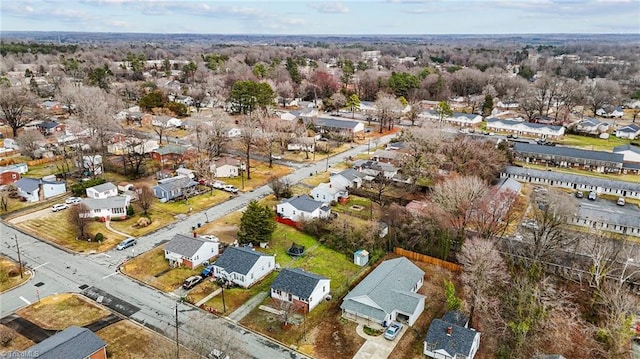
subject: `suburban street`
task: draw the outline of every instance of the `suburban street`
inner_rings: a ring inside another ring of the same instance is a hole
[[[246,330],[224,319],[200,311],[191,306],[179,302],[177,296],[161,292],[138,283],[119,273],[116,268],[128,257],[147,251],[176,234],[188,234],[197,223],[203,223],[207,218],[211,221],[243,208],[252,200],[260,199],[271,193],[271,189],[266,185],[251,192],[243,193],[204,212],[195,213],[156,232],[138,239],[138,245],[131,250],[120,251],[112,250],[105,253],[85,255],[70,253],[21,232],[3,222],[0,231],[2,254],[18,260],[14,237],[18,238],[22,261],[36,273],[29,282],[0,296],[0,318],[8,315],[20,308],[51,294],[66,292],[84,293],[91,297],[98,298],[106,305],[138,322],[171,336],[175,334],[175,306],[178,305],[178,312],[181,342],[190,346],[197,345],[185,339],[196,338],[199,345],[214,348],[226,347],[240,354],[255,358],[305,358],[307,357],[258,334]],[[295,183],[348,158],[367,151],[368,145],[364,144],[332,157],[298,169],[284,178],[291,183]],[[389,135],[377,140],[378,146],[387,143],[396,135]]]

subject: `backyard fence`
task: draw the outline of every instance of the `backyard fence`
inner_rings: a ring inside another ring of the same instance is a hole
[[[408,258],[413,260],[435,265],[455,272],[461,272],[462,268],[460,265],[446,261],[433,257],[419,253],[403,249],[404,248],[394,247],[394,253]]]
[[[44,158],[40,159],[32,160],[26,162],[28,166],[36,166],[48,163],[54,162],[62,158],[60,157],[62,156],[53,156],[55,157]]]

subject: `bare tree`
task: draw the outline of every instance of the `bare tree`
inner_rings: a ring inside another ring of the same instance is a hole
[[[143,185],[137,189],[138,199],[138,203],[142,210],[144,215],[148,215],[148,211],[151,207],[155,198],[153,190],[147,185]]]
[[[34,106],[34,97],[27,89],[13,86],[1,85],[0,88],[0,106],[6,122],[12,130],[14,139],[18,134],[18,130],[26,125],[31,119],[25,116],[25,111]]]
[[[487,181],[494,179],[499,172],[508,162],[508,160],[505,152],[496,148],[494,143],[480,139],[476,139],[465,136],[461,136],[449,141],[444,142],[441,148],[440,152],[443,157],[443,169],[457,173],[461,175],[475,175]]]
[[[517,217],[514,206],[518,197],[517,193],[508,189],[493,188],[489,189],[486,195],[480,200],[472,214],[471,227],[482,237],[488,239],[495,239],[502,238],[508,228]]]
[[[44,136],[37,130],[29,130],[27,131],[23,131],[20,135],[16,140],[16,144],[19,146],[19,150],[22,155],[28,156],[32,159],[36,159],[35,151],[39,149],[43,140],[44,140]]]
[[[276,199],[288,198],[293,195],[292,184],[286,179],[276,177],[272,177],[269,183],[269,187],[272,189]]]
[[[474,212],[482,199],[488,193],[488,186],[483,180],[475,176],[468,176],[464,177],[460,176],[445,180],[435,185],[433,188],[431,199],[435,206],[449,226],[456,230],[459,239],[464,238],[464,232],[468,228]]]
[[[89,224],[94,219],[90,217],[91,211],[88,206],[83,203],[79,203],[70,207],[67,213],[67,217],[68,223],[72,225],[76,232],[78,240],[82,240],[89,239],[89,236],[87,232],[87,228]]]
[[[247,180],[251,180],[250,173],[251,165],[250,167],[251,153],[252,150],[255,146],[256,136],[258,131],[258,127],[260,123],[257,117],[261,115],[256,112],[252,115],[244,115],[240,123],[242,132],[240,138],[242,146],[245,156],[245,167],[247,175]]]
[[[380,123],[379,133],[381,133],[386,129],[390,130],[393,128],[394,122],[399,117],[399,113],[402,107],[401,103],[391,95],[384,93],[379,93],[378,98],[375,102],[376,114]]]
[[[620,89],[619,84],[615,81],[604,79],[596,79],[593,84],[587,85],[587,99],[591,110],[594,116],[596,115],[596,111],[606,105],[612,105],[616,103],[620,94]]]

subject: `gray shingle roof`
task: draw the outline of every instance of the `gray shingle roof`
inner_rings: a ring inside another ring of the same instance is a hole
[[[358,178],[362,178],[362,177],[361,173],[352,168],[350,168],[338,173],[337,175],[341,176],[348,180],[352,182],[354,180]]]
[[[475,336],[479,334],[479,333],[473,330],[449,323],[440,319],[434,319],[429,327],[425,340],[425,342],[435,344],[435,350],[444,350],[452,356],[458,353],[469,356]],[[447,328],[452,326],[452,332],[451,336],[447,335]]]
[[[46,181],[40,179],[23,177],[19,180],[15,182],[16,187],[20,188],[22,191],[30,193],[37,189],[40,183],[45,184],[60,184],[64,182]]]
[[[280,203],[289,203],[295,208],[301,211],[310,213],[323,206],[323,202],[316,201],[308,195],[301,195],[293,197],[284,200]]]
[[[115,189],[116,189],[116,187],[113,183],[109,182],[107,182],[96,186],[90,187],[92,189],[98,192],[102,192],[109,191]]]
[[[82,203],[86,205],[90,210],[99,209],[104,209],[121,208],[127,206],[127,198],[124,196],[115,196],[111,197],[102,199],[86,198],[82,200]]]
[[[424,272],[409,260],[403,257],[384,261],[377,267],[352,290],[344,298],[341,308],[383,321],[386,314],[391,313],[395,310],[408,314],[412,314],[424,296],[411,291],[424,276]]]
[[[197,183],[188,177],[182,176],[178,176],[173,178],[170,180],[165,180],[161,183],[158,183],[156,186],[167,192],[171,192],[173,190],[178,190],[190,187],[197,185]]]
[[[639,126],[636,124],[630,124],[616,130],[616,131],[623,132],[627,132],[634,133],[640,131],[640,126]]]
[[[190,259],[201,247],[207,241],[203,239],[199,238],[193,238],[192,236],[188,236],[180,234],[176,234],[165,246],[165,250],[174,253],[181,255]]]
[[[640,147],[631,145],[630,144],[626,144],[626,145],[617,146],[613,148],[613,152],[616,153],[624,151],[632,151],[632,152],[640,154]]]
[[[442,320],[449,323],[457,325],[457,326],[466,327],[469,320],[468,316],[462,312],[458,311],[448,311],[442,318]]]
[[[316,126],[333,128],[354,130],[359,123],[360,122],[355,121],[345,120],[341,120],[330,118],[317,118],[314,122]]]
[[[215,263],[215,266],[224,268],[227,273],[238,273],[244,275],[248,274],[251,269],[261,256],[267,256],[267,255],[253,250],[249,248],[237,247],[228,247],[222,254]]]
[[[640,192],[640,183],[628,182],[572,174],[550,171],[546,171],[520,167],[508,166],[501,171],[506,174],[528,177],[533,177],[558,182],[567,182],[590,186],[596,186],[606,188]]]
[[[514,147],[514,151],[522,153],[529,153],[554,156],[561,156],[582,159],[623,163],[623,155],[613,153],[597,151],[593,151],[573,148],[554,146],[547,146],[534,144],[520,143],[515,143]]]
[[[34,353],[38,353],[37,357],[41,359],[82,359],[88,357],[93,353],[106,346],[106,343],[88,329],[75,326],[72,326],[60,332],[31,347],[24,352],[24,357],[32,357]]]
[[[278,290],[295,295],[303,299],[308,300],[321,279],[328,279],[321,276],[303,270],[298,268],[286,268],[281,270],[277,277],[271,285],[271,289]]]
[[[538,123],[528,122],[509,119],[487,118],[487,126],[496,123],[501,123],[506,125],[511,126],[519,125],[528,127],[533,129],[548,128],[555,131],[559,129],[564,126],[558,126]]]

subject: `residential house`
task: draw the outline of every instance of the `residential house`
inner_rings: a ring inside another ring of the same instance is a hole
[[[345,296],[341,305],[342,317],[353,321],[371,326],[376,324],[384,327],[393,320],[413,325],[423,311],[426,297],[416,292],[423,286],[424,272],[405,257],[400,257],[384,261],[379,265]]]
[[[298,137],[291,140],[293,141],[287,144],[287,151],[301,151],[313,153],[315,150],[316,142],[317,138],[313,137]]]
[[[56,121],[46,121],[41,123],[37,126],[39,130],[42,134],[46,136],[56,134],[64,134],[66,129],[65,125]]]
[[[613,153],[619,154],[623,154],[623,161],[626,163],[640,163],[640,147],[628,144],[619,146],[613,148]]]
[[[240,137],[242,134],[242,130],[239,128],[232,128],[227,131],[227,137],[229,138],[233,138]]]
[[[401,160],[403,154],[398,151],[390,150],[377,150],[372,156],[373,160],[378,162],[391,163],[396,161]]]
[[[334,187],[331,183],[321,183],[311,190],[311,197],[316,200],[328,205],[333,202],[339,202],[348,198],[348,192],[346,189],[342,189]]]
[[[298,119],[299,118],[297,114],[292,111],[291,112],[285,111],[281,111],[283,112],[279,112],[279,116],[280,120],[290,121],[294,121]]]
[[[336,133],[345,136],[349,137],[353,137],[358,134],[363,132],[365,128],[364,123],[356,121],[350,120],[345,120],[329,118],[318,118],[314,119],[310,119],[306,120],[307,123],[311,122],[321,133]]]
[[[283,199],[276,205],[276,212],[279,217],[287,218],[296,221],[304,219],[328,218],[330,216],[331,212],[330,208],[320,201],[317,201],[308,195],[300,195],[287,199]]]
[[[81,214],[80,216],[84,218],[97,218],[102,221],[107,221],[113,218],[126,219],[127,215],[127,208],[130,203],[130,196],[112,196],[114,197],[100,198],[84,198],[81,203],[87,206],[89,211]]]
[[[359,160],[354,163],[354,169],[364,175],[362,179],[368,180],[372,180],[380,175],[388,179],[394,178],[398,173],[398,168],[392,165],[387,163],[370,160]]]
[[[620,211],[615,208],[605,207],[579,206],[576,214],[568,218],[569,223],[599,231],[606,231],[628,236],[640,237],[640,217],[636,215],[621,215]]]
[[[230,178],[239,176],[244,167],[243,161],[227,156],[216,159],[211,162],[209,167],[210,171],[215,177],[220,178]]]
[[[586,117],[580,121],[576,125],[576,131],[592,134],[599,134],[605,132],[609,130],[610,124],[606,122],[598,120],[598,119],[590,117]]]
[[[513,150],[516,159],[523,162],[549,166],[550,167],[560,167],[577,168],[602,173],[621,173],[623,165],[623,155],[614,153],[579,149],[567,147],[551,146],[523,143],[515,143]]]
[[[479,126],[483,120],[482,116],[475,114],[468,114],[464,113],[454,112],[452,115],[443,119],[444,122],[447,122],[453,125],[464,127],[468,127]]]
[[[102,199],[119,195],[118,194],[118,190],[116,186],[111,182],[107,182],[93,187],[86,188],[86,194],[88,198]]]
[[[14,183],[20,179],[22,174],[26,174],[28,171],[28,165],[25,163],[21,163],[17,164],[14,164],[0,167],[0,185],[6,185]]]
[[[500,101],[497,103],[497,107],[501,109],[507,110],[511,110],[516,109],[519,107],[519,103],[515,101]]]
[[[213,277],[234,283],[244,288],[248,288],[270,273],[275,269],[275,257],[261,253],[250,248],[240,247],[228,247],[220,256],[214,264]]]
[[[330,182],[333,187],[341,189],[346,190],[350,188],[360,188],[362,184],[362,179],[364,175],[352,168],[341,171],[342,172],[337,173],[332,173],[330,177]]]
[[[620,127],[621,128],[616,129],[614,133],[616,137],[620,138],[631,139],[635,139],[640,136],[640,125],[638,125],[634,123],[628,125]]]
[[[386,145],[385,149],[389,151],[396,151],[407,152],[409,149],[409,145],[404,141],[398,141],[394,142],[391,142]]]
[[[82,156],[82,164],[77,159],[75,162],[76,167],[82,170],[82,174],[85,176],[95,176],[103,174],[103,160],[101,155],[90,155],[88,156]]]
[[[42,102],[42,108],[48,111],[57,112],[61,110],[62,110],[62,106],[60,102],[56,101],[49,100]]]
[[[175,144],[169,144],[154,150],[150,152],[151,158],[153,160],[161,162],[164,166],[164,164],[172,163],[176,165],[181,163],[184,161],[186,152],[187,152],[187,147]]]
[[[112,143],[107,146],[107,152],[111,154],[117,155],[130,154],[134,153],[137,154],[145,154],[150,153],[155,150],[159,149],[158,140],[143,140],[132,138],[126,138],[124,140]]]
[[[295,309],[307,313],[314,309],[330,292],[330,279],[303,270],[298,268],[283,268],[271,285],[270,289],[271,297],[281,301],[292,303]]]
[[[428,110],[421,111],[418,115],[419,118],[427,119],[433,121],[438,121],[440,120],[440,116],[435,110],[431,109],[426,109]]]
[[[640,183],[614,180],[552,171],[548,171],[512,166],[507,166],[501,171],[500,176],[502,178],[508,177],[516,180],[520,182],[549,185],[551,186],[586,192],[594,191],[599,195],[604,194],[616,197],[623,197],[635,199],[640,199]]]
[[[24,177],[14,183],[18,190],[18,194],[28,202],[35,202],[48,199],[52,197],[66,193],[66,184],[62,181],[52,181],[50,180]]]
[[[486,121],[487,125],[486,126],[487,131],[499,132],[504,133],[514,134],[522,136],[539,137],[547,139],[556,139],[562,137],[565,133],[565,129],[563,126],[559,126],[544,124],[520,121],[512,119],[506,119],[488,118]]]
[[[596,115],[603,117],[612,118],[620,118],[624,115],[623,108],[621,107],[606,106],[596,110]]]
[[[192,193],[198,183],[188,177],[181,176],[177,176],[159,180],[157,185],[152,188],[155,196],[162,202],[173,200],[184,196],[187,197]]]
[[[183,122],[179,119],[174,117],[164,116],[154,116],[151,121],[152,126],[154,126],[166,128],[176,128],[181,126]]]
[[[186,168],[181,167],[175,170],[177,176],[189,177],[187,178],[195,179],[196,177],[196,172],[193,170]]]
[[[210,240],[206,238],[189,236],[180,234],[176,234],[164,247],[164,255],[172,267],[183,266],[193,269],[206,262],[219,254],[219,242]]]
[[[441,319],[434,319],[431,323],[424,341],[424,348],[423,352],[427,357],[437,359],[473,359],[477,352],[480,344],[480,333],[472,329],[468,328],[468,320],[465,316],[458,312],[449,312]]]
[[[40,359],[107,359],[106,343],[89,329],[76,326],[71,326],[32,346],[23,352],[16,353],[16,357],[22,357],[26,358],[36,356]]]

